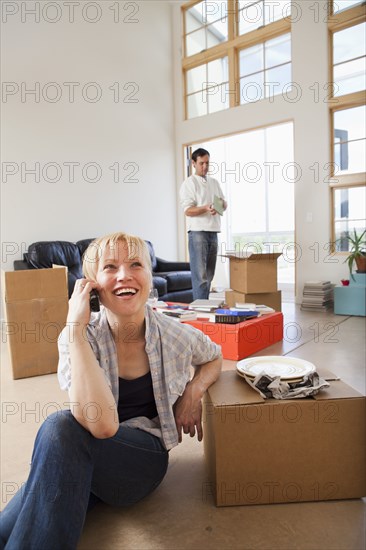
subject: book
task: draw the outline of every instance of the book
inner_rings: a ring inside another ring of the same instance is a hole
[[[275,309],[272,308],[263,304],[237,303],[239,302],[237,302],[235,307],[229,308],[233,311],[245,311],[252,310],[260,312],[261,314],[265,314],[274,313]]]
[[[276,312],[275,311],[275,309],[265,305],[257,305],[256,308],[256,310],[262,314],[267,314]]]
[[[328,280],[319,281],[309,281],[304,284],[303,292],[303,296],[301,306],[301,310],[323,311],[332,308],[333,304],[333,290],[335,285]]]
[[[214,196],[213,207],[217,213],[222,216],[224,212],[223,204],[223,200],[219,197],[216,195]]]
[[[227,309],[217,309],[215,313],[217,314],[215,315],[220,315],[241,316],[248,316],[254,314],[258,315],[258,312],[255,310],[247,310]]]
[[[182,321],[195,320],[197,319],[197,313],[194,311],[180,310],[174,309],[176,310],[167,311],[163,311],[162,313],[167,316],[175,318]]]
[[[209,312],[213,312],[224,304],[224,299],[220,298],[212,299],[199,299],[195,300],[190,304],[189,305],[189,309],[192,310],[202,311]]]
[[[331,281],[307,281],[309,282],[305,282],[304,285],[306,287],[317,287],[321,288],[328,285],[331,285]]]
[[[255,310],[241,310],[241,311],[229,309],[217,309],[215,313],[215,323],[235,324],[244,321],[248,319],[255,318],[259,316],[259,312]]]

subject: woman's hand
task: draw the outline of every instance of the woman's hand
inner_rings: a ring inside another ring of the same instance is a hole
[[[197,431],[198,442],[202,440],[203,433],[202,428],[202,403],[201,401],[202,393],[195,388],[195,385],[191,382],[187,384],[184,392],[181,397],[179,397],[174,406],[174,413],[178,434],[179,442],[182,442],[182,429],[185,434],[190,434],[191,437],[194,437]]]
[[[194,376],[191,381],[187,384],[182,396],[178,398],[174,406],[174,415],[180,443],[182,440],[182,428],[184,433],[194,437],[197,431],[197,437],[200,442],[203,438],[202,421],[202,398],[207,389],[216,381],[220,374],[222,365],[222,357],[221,355],[215,359],[196,367]]]
[[[69,301],[69,307],[67,319],[67,323],[71,323],[75,325],[84,328],[89,323],[91,310],[90,309],[90,292],[94,289],[98,289],[98,285],[93,281],[85,279],[80,279],[76,281],[72,295]]]

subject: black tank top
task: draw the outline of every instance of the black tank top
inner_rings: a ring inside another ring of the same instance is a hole
[[[158,415],[155,400],[153,392],[151,375],[150,371],[137,379],[127,380],[119,377],[119,391],[118,410],[119,422],[140,416],[144,416],[151,419]]]

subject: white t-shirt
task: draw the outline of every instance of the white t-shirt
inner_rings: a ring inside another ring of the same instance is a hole
[[[207,182],[201,177],[196,175],[192,175],[183,182],[180,189],[180,201],[184,211],[193,206],[202,206],[214,203],[214,196],[216,195],[220,198],[225,199],[218,181],[207,175]],[[197,216],[187,216],[188,226],[188,230],[197,231],[207,231],[220,232],[221,228],[221,217],[219,214],[213,215],[207,212]]]

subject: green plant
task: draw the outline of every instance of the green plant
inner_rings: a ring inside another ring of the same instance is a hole
[[[350,274],[352,277],[352,270],[353,264],[355,261],[359,272],[366,272],[365,264],[366,266],[366,247],[365,249],[366,242],[365,238],[366,230],[358,235],[355,229],[353,229],[353,234],[351,233],[342,237],[342,241],[347,240],[350,246],[349,250],[349,254],[346,258],[344,262],[348,264]]]

